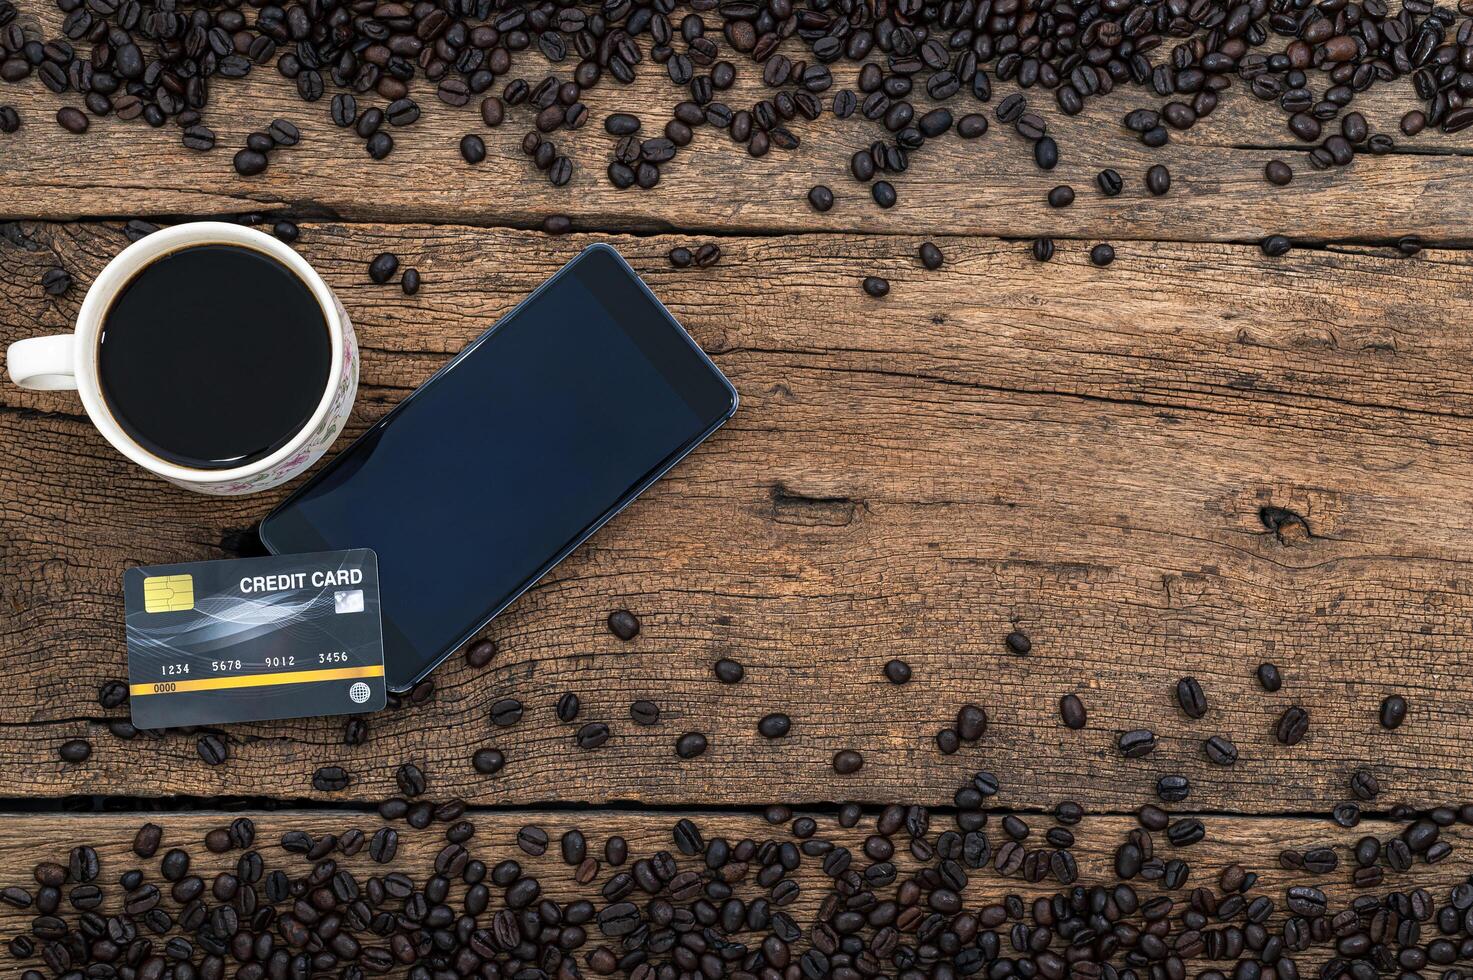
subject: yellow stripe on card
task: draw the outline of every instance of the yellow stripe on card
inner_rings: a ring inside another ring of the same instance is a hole
[[[284,685],[383,676],[383,665],[222,677],[130,684],[130,695],[135,696]]]
[[[144,607],[146,612],[155,613],[192,610],[194,603],[194,597],[192,576],[188,574],[146,577],[143,583]]]

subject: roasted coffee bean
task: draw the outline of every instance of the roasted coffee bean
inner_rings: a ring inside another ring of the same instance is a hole
[[[689,759],[694,758],[704,753],[709,745],[705,734],[693,732],[681,735],[676,742],[675,749],[677,756],[683,759]]]
[[[859,752],[852,750],[842,750],[834,754],[832,765],[835,772],[840,775],[849,775],[859,771],[863,766],[864,759]]]
[[[1117,171],[1111,168],[1107,168],[1097,173],[1096,183],[1101,193],[1108,197],[1113,197],[1121,193],[1123,186],[1123,179]]]
[[[791,726],[791,721],[788,715],[781,713],[772,713],[763,717],[758,724],[758,731],[764,738],[773,739],[783,738],[789,733]]]
[[[1309,717],[1307,711],[1296,705],[1288,708],[1282,713],[1275,727],[1275,737],[1282,745],[1297,745],[1305,737],[1309,724]]]
[[[1047,196],[1047,202],[1050,207],[1061,208],[1071,205],[1075,198],[1073,188],[1068,185],[1059,185],[1050,190]]]
[[[744,669],[740,663],[728,658],[721,658],[714,664],[714,673],[718,680],[726,684],[735,684],[741,681],[744,675]]]
[[[894,206],[898,200],[894,187],[888,181],[880,180],[873,184],[871,190],[873,199],[878,206],[883,209],[888,209]]]
[[[18,112],[12,105],[0,105],[0,133],[11,134],[17,132],[21,125],[21,118]]]
[[[398,767],[395,774],[396,785],[403,796],[411,798],[421,795],[427,790],[427,780],[423,771],[416,764],[406,762]]]
[[[42,289],[47,295],[56,296],[64,295],[72,287],[72,276],[63,269],[54,267],[43,272],[40,282]]]
[[[1082,701],[1077,695],[1071,693],[1062,696],[1059,705],[1061,717],[1066,727],[1075,730],[1084,729],[1087,719],[1087,715],[1085,707]]]
[[[1382,700],[1379,712],[1379,722],[1382,728],[1389,730],[1399,728],[1404,721],[1407,713],[1407,701],[1401,695],[1390,695]]]
[[[1055,246],[1053,241],[1048,238],[1039,238],[1034,240],[1031,246],[1031,251],[1033,256],[1036,261],[1045,262],[1050,261],[1055,253]]]
[[[486,158],[486,148],[483,138],[474,134],[468,134],[462,137],[459,146],[460,154],[465,162],[472,165],[481,163]]]
[[[264,172],[268,165],[268,160],[265,154],[251,149],[242,149],[236,153],[233,159],[233,167],[240,176],[254,176]]]
[[[146,823],[136,832],[133,844],[133,852],[140,858],[149,859],[156,853],[162,838],[162,828],[152,823]]]
[[[1009,652],[1019,656],[1028,654],[1031,650],[1031,641],[1027,635],[1020,631],[1014,630],[1005,636],[1005,644]]]
[[[312,787],[321,792],[337,792],[347,788],[352,779],[342,767],[329,765],[317,769],[312,779]]]
[[[1361,800],[1366,801],[1374,800],[1379,794],[1380,790],[1379,782],[1370,771],[1363,769],[1357,769],[1350,778],[1350,787],[1355,796]]]
[[[356,99],[352,93],[340,93],[334,95],[330,103],[330,117],[334,124],[342,128],[346,128],[353,125],[357,119],[358,112]]]
[[[1171,803],[1183,801],[1190,795],[1190,783],[1186,776],[1172,774],[1163,776],[1158,779],[1156,789],[1158,797],[1165,802]]]
[[[1290,240],[1282,235],[1270,235],[1261,242],[1261,250],[1267,257],[1278,257],[1286,254],[1292,247]]]
[[[1224,766],[1232,766],[1238,759],[1238,750],[1234,743],[1222,735],[1214,735],[1204,741],[1204,750],[1208,760],[1214,764]]]
[[[719,245],[715,243],[705,243],[696,249],[694,255],[694,262],[697,267],[705,268],[715,264],[719,259],[721,254]]]
[[[834,194],[827,186],[819,184],[810,188],[807,197],[809,204],[814,210],[822,213],[831,209],[834,203]]]
[[[1155,196],[1160,196],[1165,194],[1169,191],[1171,183],[1171,176],[1166,167],[1158,164],[1151,167],[1147,170],[1145,177],[1145,186],[1150,193]]]
[[[660,719],[660,709],[653,701],[641,700],[630,704],[630,718],[637,724],[644,726],[651,726],[657,724]]]
[[[60,109],[56,114],[56,121],[64,129],[71,133],[78,135],[86,132],[89,127],[88,117],[80,110],[70,106]]]
[[[902,685],[908,682],[912,676],[912,671],[910,667],[904,660],[892,659],[885,664],[884,673],[887,680],[896,685]]]
[[[1282,678],[1278,667],[1271,663],[1265,662],[1258,666],[1256,673],[1259,684],[1266,692],[1276,692],[1282,688]]]
[[[486,775],[493,775],[500,771],[505,765],[505,756],[500,750],[489,748],[483,748],[475,752],[472,758],[473,768],[479,773]]]
[[[466,654],[466,659],[469,666],[479,669],[489,664],[497,652],[497,645],[494,640],[484,638],[474,642],[467,647]]]
[[[1175,690],[1177,702],[1181,709],[1188,717],[1196,719],[1204,716],[1207,709],[1206,698],[1199,682],[1193,677],[1182,677],[1177,683]]]
[[[493,724],[499,727],[507,727],[515,724],[522,719],[523,711],[523,705],[519,700],[511,698],[497,700],[491,707],[490,718]]]
[[[58,753],[63,762],[76,763],[84,762],[91,756],[92,748],[91,743],[84,739],[73,739],[61,744]]]
[[[601,722],[591,722],[580,727],[575,734],[574,741],[577,746],[582,749],[595,749],[605,744],[610,736],[610,730],[608,725]]]
[[[867,276],[862,281],[863,290],[870,296],[874,298],[882,298],[889,294],[890,284],[886,279],[876,276]]]
[[[1265,166],[1265,178],[1271,183],[1278,186],[1286,186],[1293,180],[1293,171],[1289,165],[1279,160],[1271,160]]]
[[[617,610],[609,614],[607,624],[610,631],[619,639],[626,642],[632,640],[640,631],[640,621],[635,615],[627,610]]]
[[[229,751],[228,744],[222,736],[212,733],[201,736],[197,741],[196,746],[198,754],[205,763],[212,766],[223,764],[229,757]]]
[[[986,732],[987,720],[986,712],[979,706],[972,704],[963,705],[958,712],[956,724],[956,731],[961,740],[968,743],[977,741]]]
[[[384,252],[373,258],[368,267],[369,278],[375,284],[385,284],[390,280],[398,269],[399,265],[399,259],[394,253]]]
[[[918,256],[923,266],[930,271],[938,269],[944,264],[944,256],[940,249],[932,242],[923,242],[919,248]]]
[[[577,718],[580,708],[580,700],[574,692],[568,692],[561,695],[556,704],[555,711],[558,720],[563,723],[569,723]]]
[[[422,277],[417,268],[409,267],[404,270],[400,283],[402,292],[407,296],[416,295],[422,286]]]
[[[1145,729],[1139,729],[1125,732],[1119,737],[1118,746],[1121,753],[1125,758],[1140,758],[1151,753],[1156,747],[1157,741],[1154,733]]]

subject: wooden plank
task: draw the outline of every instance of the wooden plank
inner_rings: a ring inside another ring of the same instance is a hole
[[[1144,91],[1116,91],[1073,119],[1058,114],[1048,92],[1030,95],[1058,137],[1064,160],[1053,173],[1037,170],[1027,143],[1003,125],[973,143],[951,137],[928,144],[895,182],[902,204],[882,212],[847,172],[850,154],[886,134],[882,126],[855,118],[792,124],[803,142],[798,150],[754,160],[724,133],[704,128],[651,192],[613,190],[604,175],[614,144],[601,122],[613,110],[643,115],[648,136],[661,129],[681,94],[652,63],[629,88],[608,82],[589,91],[590,125],[553,137],[578,166],[571,184],[553,189],[518,148],[532,113],[517,108],[497,131],[483,131],[474,105],[452,110],[426,89],[414,93],[426,108],[418,125],[394,131],[396,150],[386,161],[371,161],[357,137],[330,124],[327,101],[306,105],[273,69],[259,69],[243,82],[215,84],[206,122],[220,135],[216,150],[203,156],[182,149],[175,126],[155,131],[137,121],[97,120],[85,139],[60,130],[52,118],[63,101],[33,81],[0,89],[26,119],[20,135],[0,141],[0,216],[49,218],[234,213],[266,209],[351,219],[536,226],[549,214],[568,213],[581,228],[597,230],[838,231],[1237,241],[1281,233],[1308,240],[1383,240],[1413,233],[1443,243],[1473,243],[1473,212],[1465,193],[1470,136],[1429,133],[1403,141],[1396,122],[1416,101],[1408,82],[1379,87],[1357,98],[1355,108],[1414,152],[1360,157],[1349,169],[1317,172],[1307,165],[1307,146],[1292,139],[1277,105],[1258,102],[1238,83],[1215,114],[1159,151],[1145,148],[1119,122],[1128,110],[1162,103]],[[277,117],[292,119],[305,134],[302,146],[275,154],[268,174],[248,179],[235,176],[229,161],[248,133]],[[736,109],[772,95],[755,68],[739,59],[738,83],[723,97]],[[1278,191],[1262,180],[1263,165],[1275,156],[1288,159],[1299,173],[1292,187]],[[456,150],[462,135],[473,130],[486,136],[489,158],[478,168],[465,165]],[[1093,187],[1094,176],[1106,165],[1118,169],[1128,181],[1124,195],[1107,200]],[[1143,189],[1143,174],[1155,162],[1174,173],[1173,191],[1154,199]],[[804,196],[817,181],[832,185],[839,202],[827,215],[809,209]],[[1048,189],[1069,182],[1080,193],[1073,207],[1055,211],[1044,204]],[[537,81],[550,67],[536,55],[526,55],[514,73]],[[965,96],[950,104],[955,113],[994,110]],[[56,31],[55,9],[37,12],[45,29]],[[853,84],[854,66],[840,65],[839,83]]]
[[[367,746],[339,748],[341,720],[233,727],[231,761],[214,769],[198,763],[192,737],[116,742],[97,724],[96,685],[125,671],[118,579],[127,565],[218,557],[280,494],[225,501],[182,493],[139,474],[111,453],[66,396],[0,389],[0,664],[11,688],[0,704],[0,794],[157,793],[303,795],[317,766],[340,761],[356,778],[346,795],[371,801],[392,794],[394,767],[410,759],[427,769],[432,795],[485,801],[767,802],[842,798],[942,802],[979,767],[995,770],[1029,806],[1074,796],[1104,807],[1134,806],[1163,772],[1188,772],[1201,807],[1269,812],[1325,811],[1356,766],[1372,766],[1396,799],[1423,804],[1473,793],[1462,749],[1471,712],[1468,562],[1473,340],[1459,320],[1472,256],[1432,250],[1415,259],[1304,250],[1270,262],[1254,247],[1130,244],[1110,268],[1093,268],[1077,246],[1040,265],[1021,243],[952,237],[941,272],[921,271],[912,237],[797,236],[727,240],[716,267],[676,272],[664,260],[676,237],[612,238],[739,387],[744,402],[737,419],[490,627],[502,653],[483,673],[456,658],[437,673],[433,703],[375,717]],[[358,432],[590,240],[452,227],[352,226],[307,225],[301,247],[348,305],[365,349]],[[0,268],[0,343],[66,324],[81,294],[44,300],[36,282],[58,259],[85,284],[123,240],[112,227],[35,225],[33,252],[6,246]],[[931,739],[968,700],[987,707],[993,726],[981,744],[942,758]],[[584,699],[582,721],[607,720],[615,735],[601,751],[578,752],[551,707],[569,689]],[[366,260],[387,247],[426,273],[418,298],[366,283]],[[1200,722],[1179,715],[1170,692],[1184,673],[1200,677],[1212,703]],[[1274,719],[1293,702],[1311,710],[1310,736],[1294,749],[1273,742]],[[1120,760],[1116,736],[1143,725],[1158,730],[1162,746],[1146,760]],[[1232,770],[1205,765],[1200,742],[1217,732],[1233,738],[1243,757]],[[1375,708],[1391,690],[1409,696],[1412,715],[1398,732],[1380,731]],[[1074,690],[1089,703],[1090,727],[1076,734],[1058,723],[1057,698]],[[489,704],[510,695],[527,703],[527,720],[507,731],[488,725]],[[773,709],[794,717],[794,735],[775,744],[756,735],[756,720]],[[87,765],[59,765],[55,745],[76,734],[98,742]],[[641,616],[641,636],[622,644],[603,625],[617,607]],[[493,743],[510,759],[498,778],[475,775],[469,757]],[[692,729],[712,736],[705,757],[677,762],[673,740]],[[1251,675],[1263,658],[1284,667],[1285,691],[1264,695]],[[661,725],[639,729],[626,714],[636,697],[661,702]],[[841,780],[829,762],[844,747],[864,751],[866,767]],[[747,666],[739,687],[716,683],[711,664],[726,655]],[[857,284],[871,270],[892,278],[890,300],[870,300]],[[880,673],[892,656],[910,661],[916,679],[896,689]],[[1008,655],[1001,638],[1016,627],[1034,638],[1029,658]],[[1299,514],[1275,532],[1263,522],[1264,506]]]
[[[66,864],[71,847],[85,842],[98,850],[104,914],[116,911],[121,899],[115,880],[126,869],[138,868],[156,883],[158,862],[171,847],[191,853],[190,871],[209,882],[220,871],[234,871],[240,851],[212,854],[203,846],[204,835],[243,814],[255,821],[256,843],[268,873],[278,868],[295,878],[308,872],[311,862],[278,846],[283,832],[303,830],[315,838],[356,828],[370,835],[385,824],[374,814],[287,810],[266,812],[197,812],[174,814],[73,814],[59,820],[56,815],[6,814],[0,825],[0,886],[35,887],[31,869],[42,860]],[[694,821],[706,839],[794,841],[786,826],[774,826],[753,814],[622,812],[597,810],[581,812],[475,812],[465,815],[476,829],[466,846],[472,857],[490,866],[510,858],[541,883],[543,897],[562,903],[586,898],[602,908],[601,888],[617,870],[603,861],[603,843],[614,834],[627,839],[630,863],[662,850],[670,852],[683,868],[703,870],[704,864],[681,855],[673,843],[672,826],[682,815]],[[1216,891],[1220,869],[1235,863],[1260,875],[1249,897],[1268,896],[1278,906],[1268,926],[1272,934],[1282,925],[1285,887],[1307,883],[1323,889],[1334,911],[1367,892],[1350,886],[1354,842],[1366,833],[1389,840],[1403,825],[1371,819],[1354,829],[1343,829],[1321,820],[1207,816],[1205,841],[1186,848],[1173,848],[1157,833],[1157,856],[1188,860],[1192,870],[1184,888],[1173,892],[1138,879],[1134,883],[1143,898],[1167,893],[1184,909],[1188,890],[1201,885]],[[338,865],[360,879],[397,870],[422,886],[445,840],[442,823],[417,832],[401,821],[393,825],[400,836],[397,858],[389,865],[374,864],[365,850],[354,856],[331,855]],[[1081,883],[1113,883],[1114,850],[1138,824],[1131,816],[1091,816],[1072,828]],[[1433,866],[1420,862],[1403,874],[1388,873],[1385,885],[1369,894],[1424,887],[1443,902],[1450,887],[1466,880],[1467,863],[1459,858],[1472,836],[1465,827],[1444,828],[1441,838],[1454,844],[1453,858]],[[1005,878],[990,867],[973,871],[962,895],[964,908],[974,911],[1014,893],[1028,900],[1060,891],[1053,878],[1034,885],[1018,877]],[[830,883],[811,856],[791,876],[800,886],[798,898],[785,910],[807,930]],[[861,847],[874,828],[875,814],[869,813],[852,829],[839,828],[833,814],[816,814],[818,838],[852,849],[856,868],[868,864]],[[598,876],[588,885],[578,885],[560,855],[558,842],[563,832],[576,828],[586,836],[588,853],[601,861]],[[1318,876],[1282,870],[1277,861],[1281,849],[1335,848],[1340,862],[1336,871]],[[141,861],[131,850],[134,834],[146,820],[162,826],[164,833],[157,857]],[[552,842],[545,856],[532,857],[515,845],[517,830],[529,825],[544,829]],[[0,938],[27,931],[36,912],[0,905]],[[904,831],[896,835],[894,861],[902,875],[918,869]],[[1044,846],[1040,838],[1053,820],[1031,814],[1029,846]],[[753,874],[735,886],[737,895],[747,901],[763,893]],[[931,823],[930,841],[953,824],[939,815]],[[995,821],[985,829],[995,848],[1005,838]],[[454,882],[449,903],[458,910],[465,885]],[[1324,959],[1322,948],[1303,955],[1301,965]],[[490,914],[502,908],[500,889],[494,889]],[[584,953],[604,941],[594,928]],[[758,942],[762,934],[741,932],[737,941]]]

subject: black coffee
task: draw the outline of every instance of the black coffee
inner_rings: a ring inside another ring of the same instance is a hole
[[[331,367],[331,344],[324,313],[308,286],[283,264],[263,253],[238,245],[206,244],[170,253],[148,264],[122,289],[105,315],[99,346],[99,372],[103,396],[116,421],[137,444],[164,460],[192,468],[221,469],[244,465],[265,457],[289,442],[307,424],[323,395]]]

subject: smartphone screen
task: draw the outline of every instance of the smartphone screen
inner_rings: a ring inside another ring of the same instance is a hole
[[[399,692],[413,685],[735,412],[737,392],[611,246],[598,245],[581,253],[278,507],[261,525],[262,539],[277,554],[367,547],[378,555],[388,687]]]

